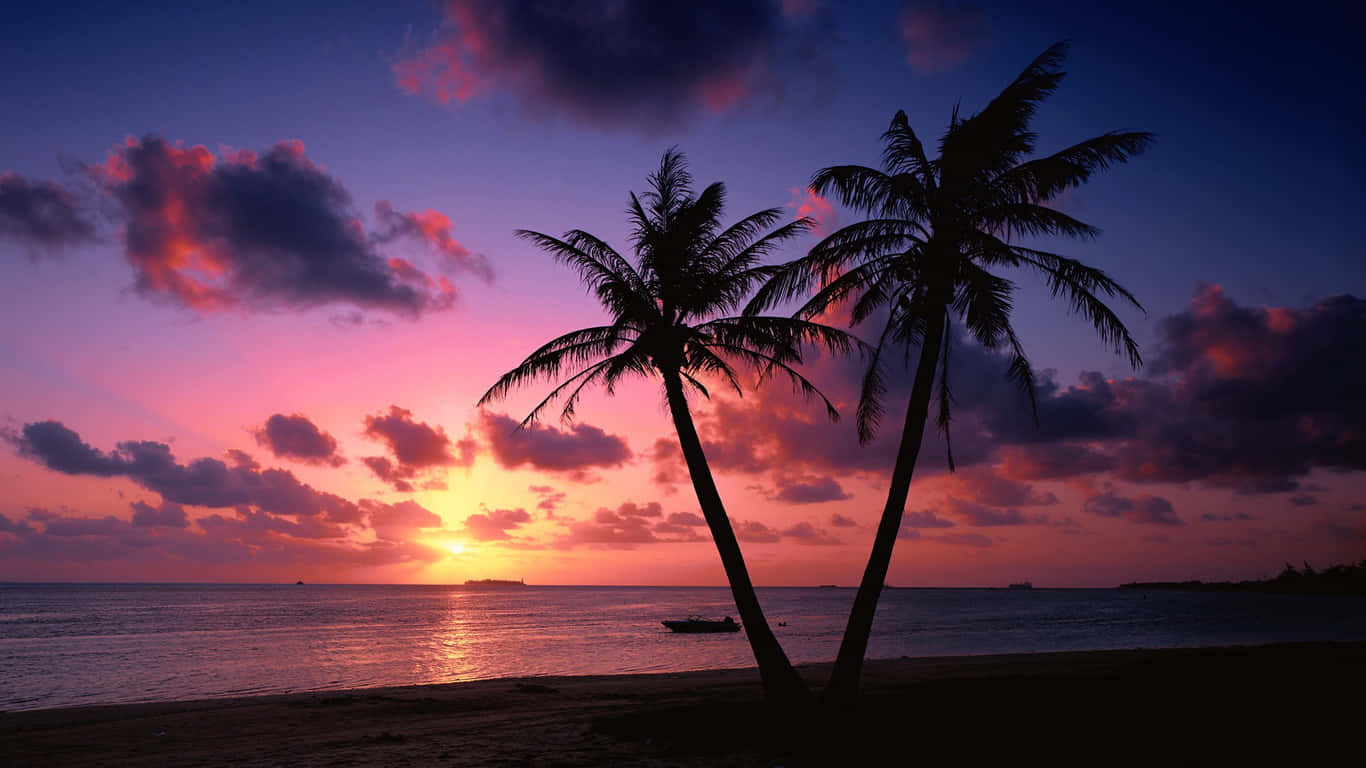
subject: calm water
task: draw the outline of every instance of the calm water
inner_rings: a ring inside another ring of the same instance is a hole
[[[0,585],[0,710],[445,682],[524,675],[658,672],[752,666],[744,635],[671,635],[658,621],[690,614],[736,614],[726,588],[531,587],[512,591],[468,591],[460,587],[232,585]],[[1366,640],[1366,599],[1244,594],[1142,593],[1114,590],[967,590],[897,589],[884,592],[869,653],[874,658],[1256,643],[1299,640]],[[827,661],[834,656],[853,595],[853,589],[774,588],[759,591],[768,615],[791,658],[798,662]]]

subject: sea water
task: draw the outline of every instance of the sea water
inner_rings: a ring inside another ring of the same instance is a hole
[[[120,584],[0,584],[0,711],[448,682],[516,676],[667,672],[753,666],[744,634],[672,635],[659,621],[694,614],[715,617],[737,614],[727,588],[617,587],[536,587],[484,590],[439,586]],[[1366,640],[1366,598],[1236,593],[1146,592],[1111,589],[888,589],[882,596],[869,648],[869,658],[1225,645],[1293,641]],[[833,660],[855,590],[839,588],[768,588],[758,590],[768,618],[789,656],[797,663]]]

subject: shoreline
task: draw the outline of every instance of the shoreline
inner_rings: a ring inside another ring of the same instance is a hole
[[[762,701],[756,668],[692,672],[570,677],[523,677],[428,685],[0,712],[0,766],[345,764],[552,765],[741,765],[820,764],[819,750],[794,747],[791,723],[775,725]],[[1366,679],[1366,641],[911,658],[867,662],[859,711],[831,734],[857,730],[863,745],[877,744],[878,732],[861,732],[885,721],[889,733],[938,734],[922,751],[947,747],[956,733],[962,749],[973,743],[974,723],[996,735],[1008,730],[1030,744],[1063,726],[1072,746],[1144,735],[1143,746],[1166,749],[1167,740],[1192,741],[1185,749],[1226,757],[1241,748],[1226,738],[1235,729],[1263,740],[1247,757],[1255,763],[1277,749],[1265,740],[1271,728],[1302,751],[1313,730],[1315,748],[1347,743],[1352,728],[1335,729],[1332,692],[1358,693]],[[819,688],[830,664],[801,666],[807,681]],[[1083,749],[1076,761],[1107,760]],[[1067,754],[1049,754],[1050,761],[1068,763]]]

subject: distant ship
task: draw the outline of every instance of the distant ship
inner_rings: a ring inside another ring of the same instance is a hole
[[[1017,583],[1012,583],[1008,585],[1008,588],[1012,590],[1029,590],[1033,588],[1032,583],[1028,581]]]
[[[300,579],[301,580],[296,581],[296,585],[304,585],[304,581]]]
[[[464,586],[468,588],[515,588],[527,586],[523,580],[478,579],[480,580],[468,580],[464,582]]]

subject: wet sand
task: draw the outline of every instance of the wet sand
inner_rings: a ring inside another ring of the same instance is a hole
[[[1359,759],[1366,664],[1366,642],[1196,649],[1144,650],[913,659],[869,662],[859,710],[841,717],[777,715],[762,703],[756,670],[726,670],[679,674],[511,679],[401,688],[0,713],[1,766],[608,766],[748,766],[961,764],[1134,765],[1295,765]],[[803,667],[808,682],[822,683],[828,667]]]

